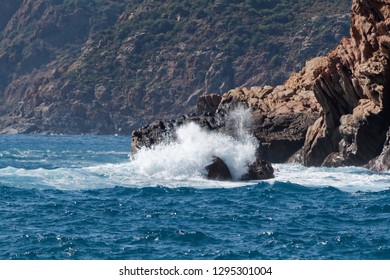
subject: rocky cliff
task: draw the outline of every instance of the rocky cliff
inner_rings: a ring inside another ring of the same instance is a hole
[[[319,58],[308,61],[306,67],[300,72],[291,76],[284,84],[275,87],[269,86],[257,86],[249,88],[243,87],[230,90],[221,97],[217,95],[207,95],[199,97],[198,106],[198,114],[194,114],[167,121],[156,121],[133,132],[132,137],[132,150],[136,151],[139,147],[150,147],[168,138],[175,139],[175,130],[180,126],[189,122],[194,122],[206,129],[218,131],[236,138],[237,128],[234,123],[230,121],[230,115],[237,107],[251,108],[252,114],[252,122],[247,125],[246,129],[258,139],[259,145],[258,154],[261,158],[272,162],[299,161],[301,157],[295,154],[304,144],[307,130],[320,116],[321,108],[315,97],[314,93],[311,89],[314,78],[314,73],[317,68],[324,63],[323,59]]]
[[[293,71],[298,71],[307,58],[322,55],[335,46],[343,35],[347,34],[350,25],[348,17],[350,1],[322,0],[306,1],[270,0],[200,1],[162,1],[146,0],[142,1],[98,0],[1,0],[0,8],[0,133],[63,133],[130,134],[132,130],[155,119],[167,118],[196,111],[196,101],[200,95],[207,93],[221,94],[240,85],[248,86],[270,84],[274,86],[282,82]]]
[[[361,166],[366,164],[374,170],[389,170],[390,100],[390,0],[375,0],[371,1],[353,0],[352,7],[350,38],[343,38],[339,46],[325,56],[308,61],[305,67],[298,73],[293,75],[282,85],[274,87],[269,86],[245,88],[237,88],[224,94],[220,101],[210,96],[201,98],[198,106],[209,113],[184,119],[200,123],[204,126],[234,135],[234,129],[230,127],[226,117],[236,106],[251,107],[254,121],[251,130],[259,141],[259,154],[272,162],[283,162],[287,161],[300,162],[306,165],[342,166],[351,165]],[[133,144],[141,146],[151,144],[150,125],[133,133]]]
[[[363,165],[380,154],[383,148],[390,122],[390,0],[374,0],[370,1],[354,0],[352,6],[352,18],[351,37],[343,39],[340,45],[325,57],[325,65],[317,69],[313,89],[316,97],[322,109],[321,117],[309,129],[303,149],[303,162],[307,165],[318,165],[322,164],[326,166]]]
[[[66,75],[72,64],[82,54],[82,48],[91,36],[108,28],[116,22],[125,7],[126,3],[122,1],[110,1],[108,5],[103,5],[104,1],[52,0],[25,0],[21,1],[5,0],[0,2],[1,17],[0,30],[0,133],[22,133],[55,132],[59,133],[92,132],[108,132],[105,124],[111,120],[104,118],[106,112],[96,109],[95,116],[89,116],[85,106],[92,100],[88,93],[82,92],[76,88],[71,89],[65,86],[69,84]]]

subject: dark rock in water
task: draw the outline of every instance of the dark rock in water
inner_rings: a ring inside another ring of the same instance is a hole
[[[370,161],[367,167],[374,171],[390,171],[390,127],[387,133],[387,138],[382,152],[379,156],[374,159]]]
[[[270,163],[257,157],[255,162],[248,165],[248,170],[239,180],[245,181],[252,180],[262,180],[274,178],[274,169]],[[218,157],[213,156],[212,163],[204,168],[208,171],[207,177],[208,179],[219,180],[233,180],[229,169],[223,160]]]
[[[208,173],[207,172],[207,177],[208,179],[217,180],[232,180],[232,176],[229,169],[223,160],[216,156],[212,156],[212,163],[209,165],[205,167],[205,168]]]
[[[271,164],[268,162],[257,157],[256,161],[248,166],[248,170],[240,179],[245,181],[246,180],[261,180],[274,178],[274,170]]]

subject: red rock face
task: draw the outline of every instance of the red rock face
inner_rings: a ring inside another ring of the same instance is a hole
[[[317,69],[317,77],[314,82],[313,89],[315,95],[323,110],[320,119],[309,129],[303,149],[303,162],[307,165],[322,165],[331,166],[354,165],[363,165],[381,153],[390,121],[390,0],[374,0],[370,1],[354,0],[352,7],[352,17],[351,38],[344,38],[339,46],[325,57],[326,65]]]

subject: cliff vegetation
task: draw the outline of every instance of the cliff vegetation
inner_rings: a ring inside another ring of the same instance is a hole
[[[130,134],[132,130],[157,118],[167,118],[194,111],[199,96],[208,93],[223,94],[234,87],[282,83],[291,73],[300,70],[307,59],[325,54],[337,45],[342,37],[348,34],[351,1],[321,0],[308,1],[300,0],[232,0],[159,1],[79,0],[5,0],[0,3],[2,14],[0,21],[0,132],[5,133],[63,133]]]

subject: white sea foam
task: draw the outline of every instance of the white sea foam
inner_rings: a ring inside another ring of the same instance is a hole
[[[344,191],[352,192],[361,191],[378,191],[390,189],[390,172],[373,172],[361,167],[343,167],[335,168],[313,167],[306,167],[301,165],[291,164],[273,164],[275,171],[275,179],[270,180],[270,182],[288,182],[297,184],[308,187],[327,187],[329,186],[338,188]]]
[[[247,133],[251,115],[249,110],[240,109],[233,112],[227,119],[227,125],[234,128],[235,133],[234,137],[219,133],[207,132],[194,123],[187,124],[177,130],[177,141],[157,145],[150,149],[141,149],[132,160],[124,160],[122,151],[118,156],[122,155],[122,159],[115,163],[98,164],[98,161],[82,160],[78,157],[73,157],[70,151],[66,156],[66,165],[60,165],[61,161],[55,159],[61,168],[51,169],[40,168],[34,169],[27,169],[12,167],[7,167],[0,169],[0,185],[33,188],[82,189],[109,188],[117,186],[130,187],[151,187],[155,186],[209,188],[225,188],[238,187],[257,183],[256,181],[246,182],[239,182],[211,181],[205,179],[205,166],[211,163],[212,156],[217,156],[224,160],[236,180],[246,171],[247,164],[255,160],[256,140]],[[289,182],[308,187],[324,187],[331,186],[347,191],[380,191],[390,188],[390,172],[377,173],[361,168],[352,167],[336,168],[318,168],[287,164],[274,164],[275,172],[275,179],[265,181],[270,184],[281,182]],[[31,157],[35,155],[25,155],[27,160]]]
[[[25,188],[53,188],[65,190],[108,188],[117,186],[130,187],[145,187],[164,186],[173,188],[178,187],[213,188],[232,188],[256,184],[258,181],[242,182],[210,181],[201,176],[193,175],[189,173],[186,175],[180,174],[176,177],[166,178],[161,178],[158,176],[147,176],[132,162],[125,162],[116,164],[105,164],[81,168],[35,169],[26,169],[9,167],[0,169],[0,185],[11,186]],[[341,190],[350,192],[365,191],[382,191],[390,188],[390,172],[371,172],[363,168],[352,167],[332,168],[305,167],[300,165],[282,164],[274,164],[275,172],[275,179],[264,181],[270,184],[274,184],[277,182],[289,182],[312,188],[325,187],[331,186]]]

